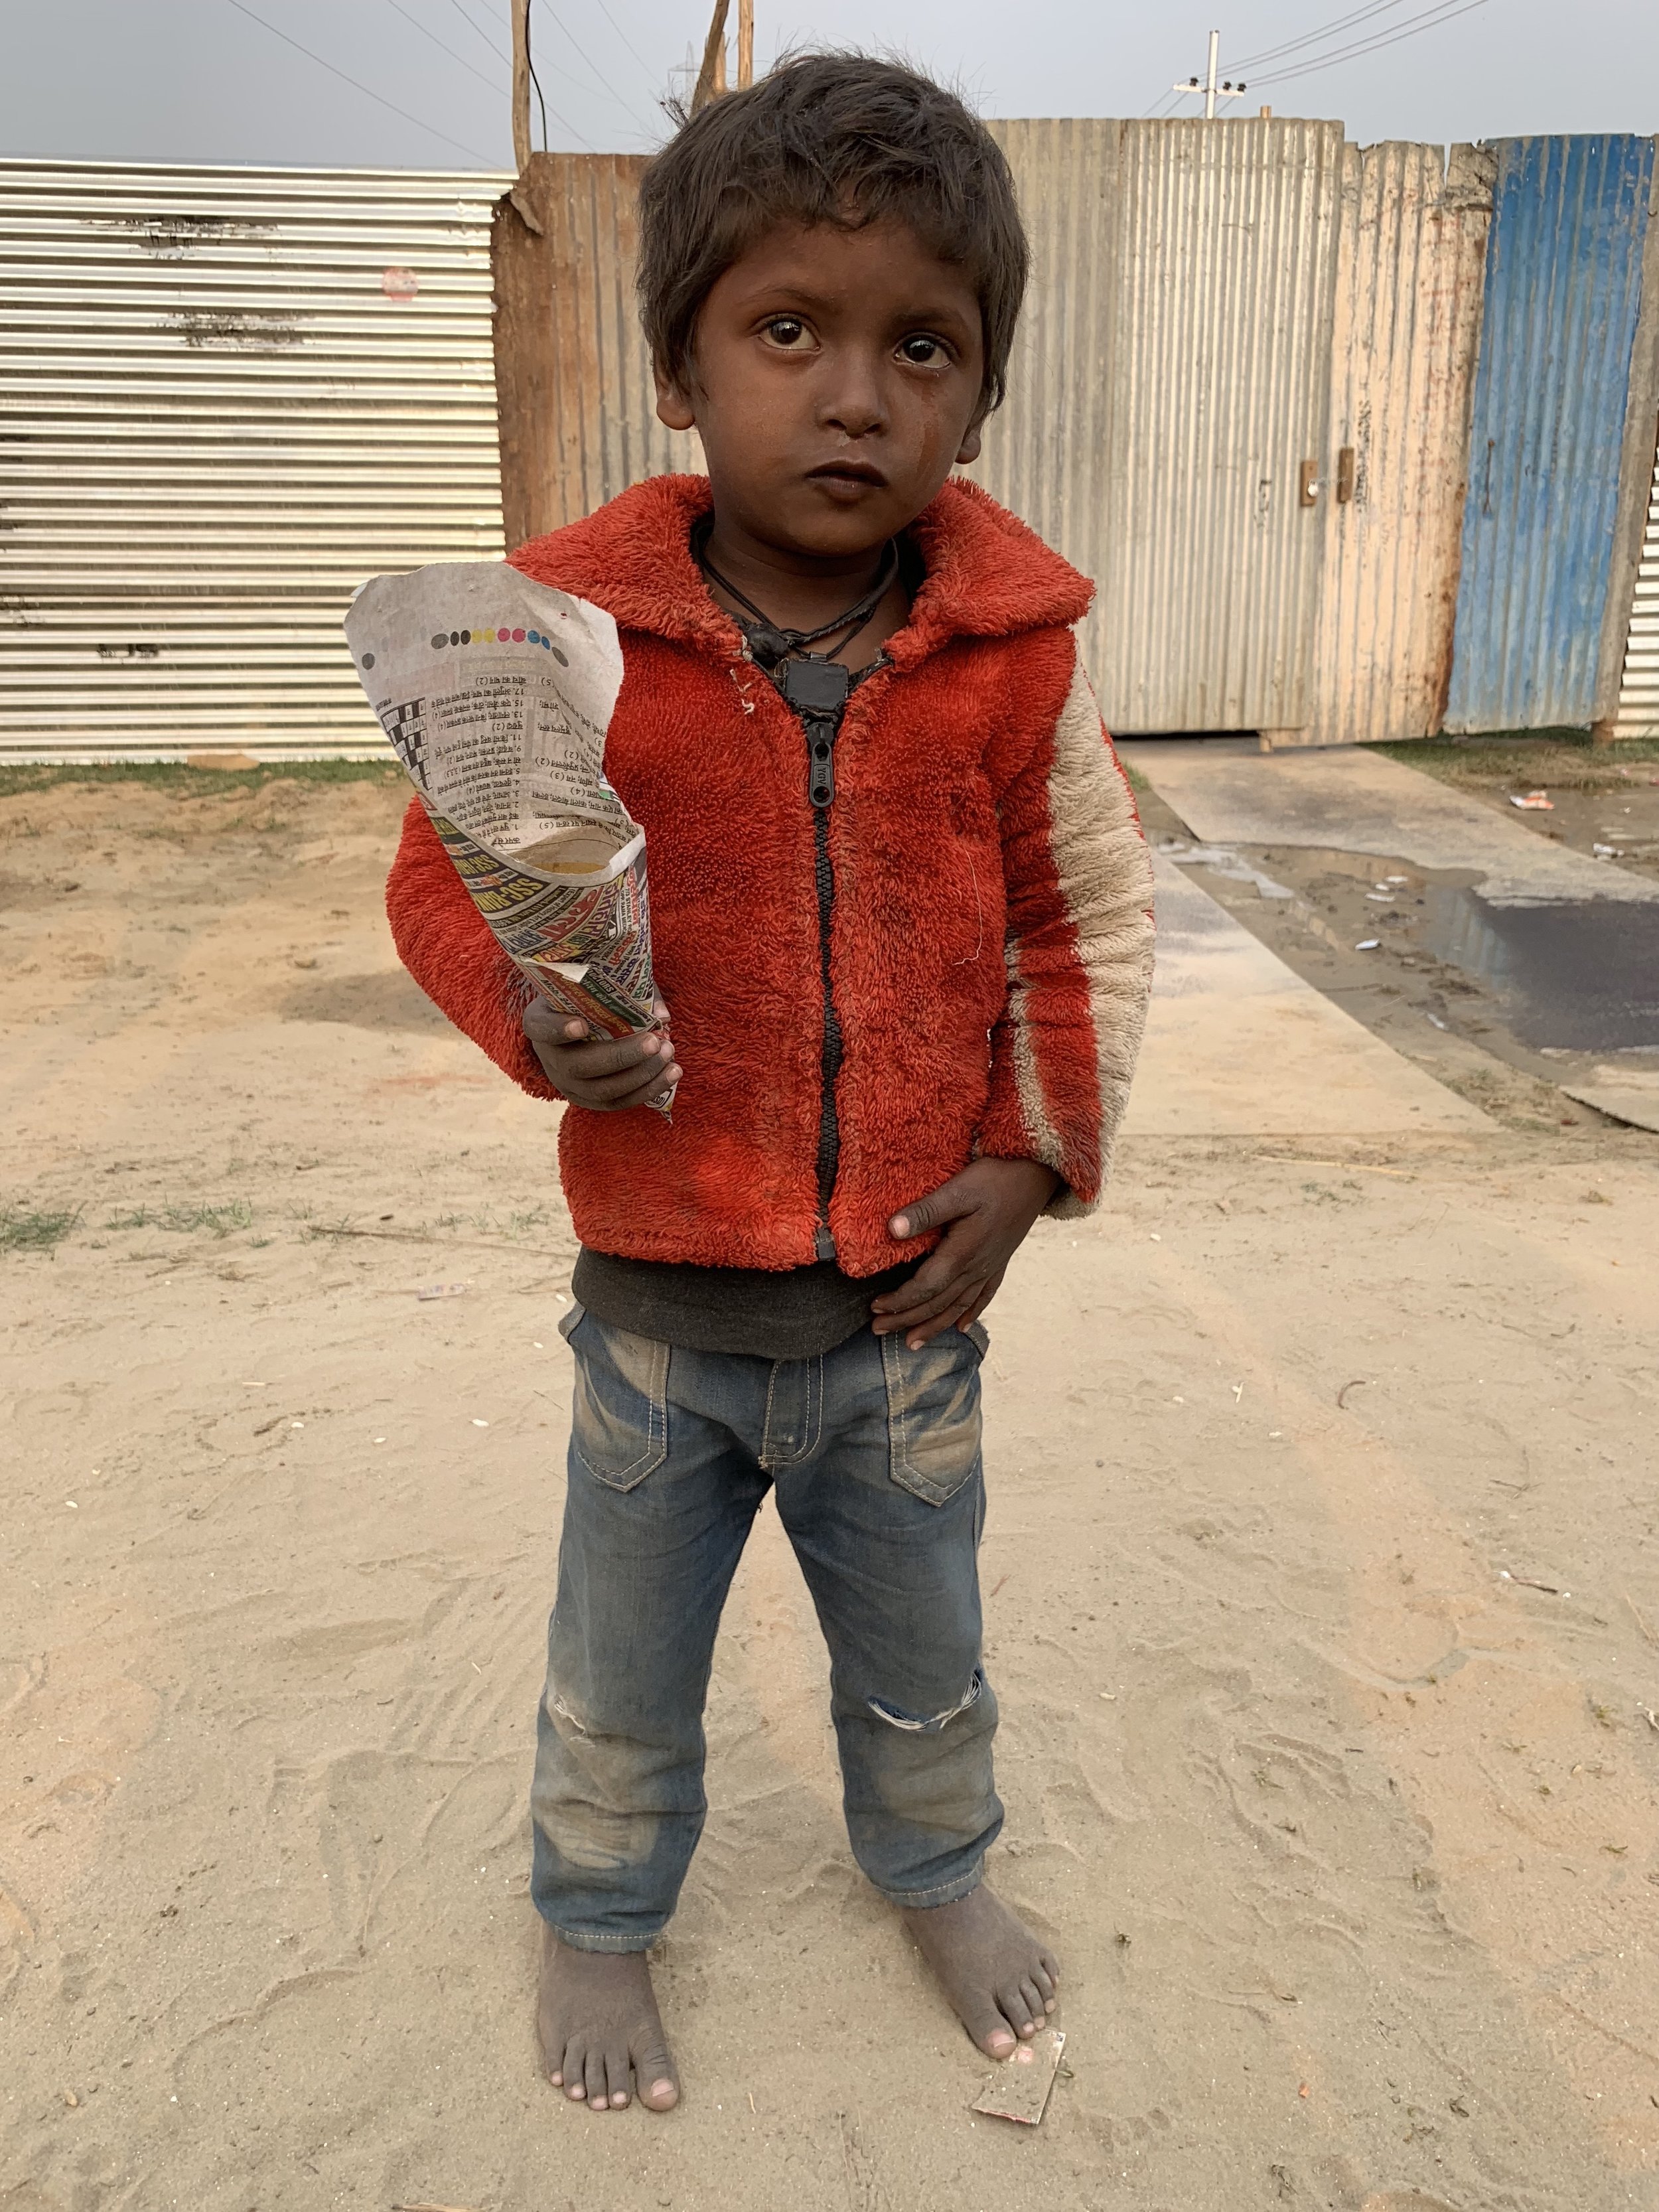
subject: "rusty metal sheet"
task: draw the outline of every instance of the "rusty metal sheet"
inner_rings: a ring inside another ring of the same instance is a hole
[[[385,744],[363,700],[339,626],[352,590],[369,574],[443,558],[499,556],[501,549],[488,244],[490,207],[507,179],[493,176],[190,167],[0,161],[0,758],[160,757],[221,746],[264,754],[380,752]]]
[[[491,243],[498,311],[495,341],[507,538],[511,544],[580,518],[646,476],[703,465],[696,434],[672,433],[656,418],[653,380],[635,302],[636,198],[645,158],[620,155],[537,155],[497,207]]]
[[[1346,150],[1336,300],[1330,428],[1325,450],[1324,562],[1309,736],[1317,743],[1359,743],[1431,736],[1441,727],[1449,678],[1473,387],[1495,157],[1485,149],[1391,143]]]

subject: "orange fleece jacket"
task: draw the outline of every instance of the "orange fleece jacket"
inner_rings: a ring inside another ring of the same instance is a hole
[[[937,1240],[894,1244],[887,1219],[980,1155],[1040,1159],[1064,1180],[1051,1212],[1075,1215],[1097,1202],[1144,1024],[1152,943],[1151,865],[1128,787],[1107,739],[1071,633],[1091,596],[1088,582],[975,486],[954,479],[911,527],[926,578],[881,669],[853,692],[838,740],[829,836],[836,884],[830,969],[845,1051],[836,1092],[842,1146],[829,1219],[843,1268],[870,1275]],[[786,1269],[814,1260],[823,1008],[813,830],[804,730],[707,591],[689,547],[691,527],[711,505],[705,478],[657,477],[511,556],[526,574],[607,609],[621,634],[625,675],[605,744],[607,776],[645,830],[656,972],[684,1073],[672,1114],[565,1112],[559,1141],[563,1183],[579,1237],[595,1250],[655,1261]],[[387,890],[388,912],[400,957],[435,1004],[529,1092],[556,1097],[521,1031],[528,988],[479,916],[417,800],[411,803]]]

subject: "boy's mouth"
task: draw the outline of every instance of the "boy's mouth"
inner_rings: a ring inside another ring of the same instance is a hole
[[[884,474],[872,463],[850,459],[837,459],[807,471],[809,479],[837,487],[884,488],[887,483]]]

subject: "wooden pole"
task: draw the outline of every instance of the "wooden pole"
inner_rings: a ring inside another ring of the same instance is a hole
[[[714,0],[713,16],[702,59],[691,103],[691,112],[695,115],[717,94],[717,72],[723,78],[726,26],[730,0]]]
[[[512,67],[512,125],[514,155],[517,172],[523,176],[532,155],[529,36],[530,0],[512,0],[513,63]]]
[[[754,0],[738,0],[737,44],[737,82],[738,89],[746,89],[752,86],[754,79]]]

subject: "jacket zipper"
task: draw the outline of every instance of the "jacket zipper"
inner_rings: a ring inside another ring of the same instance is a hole
[[[844,1043],[831,986],[831,945],[835,893],[834,874],[829,844],[829,811],[834,798],[833,745],[839,729],[839,717],[836,722],[809,722],[806,726],[810,762],[809,794],[814,811],[815,877],[818,919],[823,1014],[822,1034],[820,1117],[817,1162],[819,1208],[815,1236],[815,1257],[820,1261],[835,1260],[837,1251],[828,1217],[839,1163],[840,1137],[835,1087],[844,1054]]]
[[[773,679],[803,725],[808,756],[807,789],[814,823],[814,867],[819,938],[822,1019],[819,1127],[816,1164],[818,1204],[814,1243],[815,1259],[823,1262],[838,1257],[829,1215],[838,1170],[841,1142],[835,1088],[844,1057],[844,1038],[832,990],[831,946],[836,890],[829,831],[830,811],[836,796],[834,751],[852,691],[869,677],[890,665],[884,652],[855,673],[839,663],[808,656],[784,660]]]
[[[835,797],[834,750],[854,678],[842,664],[807,659],[787,661],[781,671],[781,690],[802,721],[808,755],[808,795],[813,815],[815,884],[818,924],[822,1012],[819,1126],[816,1164],[818,1205],[814,1244],[816,1260],[834,1261],[837,1253],[830,1222],[830,1209],[838,1170],[840,1139],[835,1088],[844,1055],[844,1041],[832,991],[831,956],[835,884],[829,836],[829,816]]]

